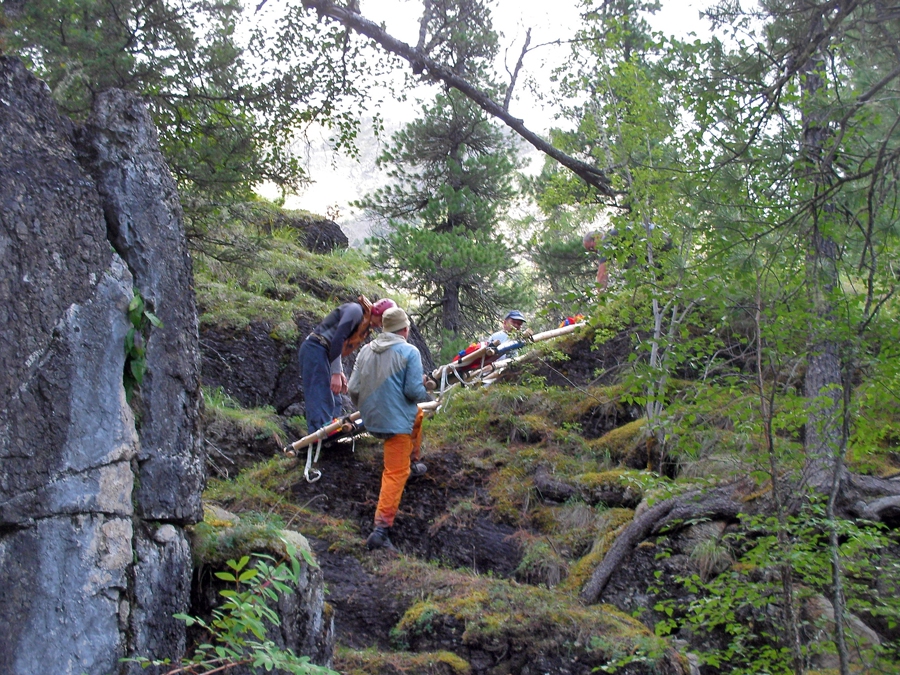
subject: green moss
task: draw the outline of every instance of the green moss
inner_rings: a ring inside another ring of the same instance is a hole
[[[439,615],[439,608],[436,603],[429,601],[422,601],[415,604],[406,611],[399,625],[401,629],[407,626],[415,627],[418,632],[431,632],[431,625],[436,615]]]
[[[510,429],[509,438],[511,442],[521,441],[531,443],[536,443],[544,441],[552,436],[555,430],[555,426],[550,419],[543,415],[531,412],[509,417],[505,420]]]
[[[464,659],[450,651],[418,652],[383,652],[375,649],[355,650],[339,647],[335,649],[334,667],[346,675],[371,675],[375,673],[402,673],[406,675],[468,675],[472,672],[470,664]]]
[[[193,254],[194,274],[201,325],[229,326],[238,331],[253,323],[267,323],[273,337],[290,343],[297,339],[296,316],[304,315],[317,319],[332,310],[334,305],[362,294],[381,297],[385,291],[370,278],[370,266],[362,254],[353,250],[340,250],[324,255],[312,253],[301,245],[303,233],[290,221],[300,219],[296,213],[285,212],[270,204],[256,203],[245,205],[235,205],[221,215],[214,242],[202,238]]]
[[[610,431],[598,440],[594,447],[602,448],[608,451],[613,460],[617,461],[627,456],[630,451],[639,443],[645,432],[645,419],[639,419]]]
[[[623,478],[628,472],[624,469],[618,469],[601,472],[594,472],[582,474],[576,478],[577,485],[588,491],[598,489],[621,487],[627,487],[631,485],[623,482]]]
[[[204,499],[215,503],[219,503],[233,511],[240,512],[246,510],[268,510],[282,501],[278,492],[265,482],[261,482],[255,479],[260,476],[260,470],[245,470],[232,480],[210,479],[204,494]]]
[[[549,588],[558,585],[568,574],[568,563],[553,544],[553,538],[546,536],[537,537],[521,531],[518,537],[518,542],[522,551],[522,558],[516,570],[516,577],[524,582]]]
[[[223,517],[222,512],[214,509],[204,508],[204,520],[190,528],[192,539],[192,552],[196,565],[219,565],[226,561],[254,551],[269,550],[285,550],[282,540],[284,523],[277,515],[244,512],[237,518]]]
[[[589,387],[584,389],[565,389],[559,388],[548,391],[547,396],[553,402],[555,410],[555,416],[559,424],[574,423],[588,416],[603,417],[622,412],[618,400],[623,388],[619,387]]]
[[[600,514],[605,511],[605,507],[593,507],[579,500],[572,500],[568,503],[556,506],[539,506],[531,511],[531,525],[550,539],[553,543],[553,547],[566,562],[567,572],[572,563],[586,553],[591,547],[604,520]]]
[[[272,438],[274,447],[281,447],[287,443],[286,429],[284,427],[284,419],[276,413],[273,407],[251,408],[244,408],[234,399],[229,396],[220,388],[211,388],[203,387],[204,407],[204,422],[207,429],[214,428],[217,424],[232,425],[244,434],[259,438]]]
[[[292,485],[303,479],[302,466],[297,460],[284,457],[277,457],[242,472],[230,480],[210,479],[204,494],[204,501],[212,505],[220,505],[234,512],[266,512],[278,518],[283,528],[293,530],[331,542],[333,551],[355,552],[361,549],[364,543],[357,525],[352,521],[329,516],[306,506],[296,505],[284,499],[284,495]]]
[[[610,415],[617,407],[605,389],[593,388],[586,393],[578,390],[554,388],[535,388],[517,385],[497,384],[488,388],[455,390],[450,394],[440,415],[435,418],[434,432],[450,443],[466,442],[489,437],[500,442],[544,443],[578,454],[589,452],[589,447],[580,432],[578,421],[599,407],[609,408]]]
[[[898,462],[898,453],[894,447],[890,452],[861,452],[857,449],[853,449],[848,453],[847,460],[848,467],[852,472],[884,478],[891,478],[900,474],[900,462]]]
[[[493,502],[492,512],[496,520],[518,526],[525,514],[526,508],[530,501],[533,489],[533,483],[526,471],[519,463],[503,467],[489,477],[488,490]]]
[[[544,655],[556,653],[578,658],[588,663],[602,662],[604,655],[590,646],[593,637],[605,637],[625,644],[637,640],[656,640],[641,623],[606,606],[584,606],[574,597],[551,590],[483,576],[462,575],[458,572],[437,569],[407,560],[398,562],[384,571],[411,601],[410,607],[394,629],[398,637],[410,644],[421,638],[427,638],[434,631],[460,626],[463,642],[471,648],[508,648],[512,651]]]

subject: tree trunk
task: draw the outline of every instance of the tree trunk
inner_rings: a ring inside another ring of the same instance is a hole
[[[835,322],[832,294],[838,287],[837,248],[828,231],[835,207],[821,197],[831,180],[832,167],[823,161],[825,145],[830,132],[827,121],[816,103],[817,94],[824,85],[822,74],[825,68],[824,51],[827,45],[821,43],[802,69],[803,81],[802,107],[803,137],[800,153],[804,171],[799,180],[811,184],[808,212],[808,226],[801,236],[807,240],[806,272],[811,311],[808,344],[807,370],[804,385],[804,394],[808,401],[805,444],[806,456],[805,479],[810,486],[822,493],[830,492],[836,461],[842,445],[841,433],[842,427],[841,400],[843,387],[839,344],[833,333]],[[810,35],[822,33],[823,19],[820,13],[811,18]]]
[[[459,299],[460,293],[459,282],[452,280],[446,282],[441,306],[442,313],[441,320],[441,324],[445,333],[450,333],[453,338],[457,337],[460,331],[460,303]]]
[[[809,201],[809,234],[806,263],[806,275],[810,297],[811,317],[804,393],[808,405],[805,443],[806,455],[804,478],[812,489],[829,495],[827,516],[832,558],[832,598],[835,620],[834,637],[842,675],[849,674],[849,658],[844,632],[845,599],[843,593],[842,572],[835,518],[835,506],[841,487],[842,458],[846,442],[843,402],[844,390],[840,343],[836,334],[836,314],[833,295],[839,287],[837,247],[830,233],[834,218],[834,204],[825,196],[833,177],[832,154],[824,152],[831,133],[828,120],[816,96],[824,85],[828,40],[821,40],[801,69],[802,79],[801,104],[803,131],[801,154],[805,175],[801,179],[810,182],[812,197]],[[812,10],[809,36],[823,35],[825,18],[820,10]],[[799,652],[795,646],[795,671],[803,673]]]

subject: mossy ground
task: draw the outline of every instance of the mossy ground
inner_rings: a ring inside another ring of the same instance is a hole
[[[609,326],[597,326],[538,349],[536,358],[511,370],[504,382],[487,388],[456,389],[425,423],[427,475],[408,484],[392,536],[401,553],[368,552],[364,547],[379,493],[381,442],[370,438],[322,452],[320,481],[308,482],[303,473],[306,455],[291,459],[279,455],[284,442],[303,435],[302,420],[279,420],[269,409],[245,411],[227,402],[207,414],[210,428],[222,428],[221,439],[253,435],[269,445],[271,458],[228,478],[210,480],[205,500],[241,514],[259,513],[258,526],[292,528],[308,537],[324,569],[338,634],[335,666],[345,673],[428,673],[589,672],[613,659],[629,673],[686,672],[687,665],[643,623],[607,605],[583,606],[577,594],[635,514],[632,499],[658,500],[691,486],[716,484],[741,477],[757,484],[752,499],[767,495],[765,447],[754,407],[758,399],[748,386],[719,386],[687,380],[670,380],[666,393],[667,458],[673,476],[660,476],[646,450],[651,434],[637,389],[626,384],[634,334],[620,315]],[[297,311],[320,316],[354,292],[381,294],[365,274],[365,263],[353,253],[320,256],[295,253],[294,234],[276,232],[247,269],[236,271],[212,257],[197,264],[198,292],[204,322],[233,325],[262,320],[289,339]],[[846,454],[852,470],[884,476],[898,472],[898,412],[860,391],[860,408],[872,423],[859,429]],[[797,468],[801,440],[795,397],[782,397],[784,420],[773,439],[778,462],[789,472]],[[717,540],[694,547],[682,570],[712,570],[727,560]],[[564,500],[549,499],[535,486],[540,478],[572,489]],[[652,540],[641,553],[651,567],[648,578],[668,564]],[[241,536],[206,538],[224,556],[241,547]],[[650,584],[635,572],[633,593],[646,593]],[[598,496],[621,498],[617,506]]]
[[[273,205],[260,200],[237,213],[221,216],[214,243],[207,242],[192,254],[197,298],[201,324],[241,329],[254,322],[265,322],[270,325],[274,336],[287,342],[296,341],[296,319],[298,315],[321,317],[331,311],[335,305],[362,294],[372,297],[381,297],[385,291],[371,277],[370,266],[362,254],[352,249],[337,249],[327,254],[312,253],[303,246],[303,231],[285,224],[286,217]]]

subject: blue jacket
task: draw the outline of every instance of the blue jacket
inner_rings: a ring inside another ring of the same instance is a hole
[[[382,333],[373,341],[364,346],[357,357],[348,385],[351,401],[359,408],[365,428],[371,433],[389,435],[410,434],[418,411],[417,403],[430,400],[430,396],[423,383],[423,369],[420,355],[416,347],[407,343],[403,337],[394,333]]]

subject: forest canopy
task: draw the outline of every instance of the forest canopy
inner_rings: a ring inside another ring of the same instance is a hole
[[[578,239],[599,223],[617,235],[606,242],[615,288],[648,297],[648,366],[655,375],[647,413],[657,424],[666,388],[664,375],[697,356],[681,339],[695,322],[725,332],[750,323],[757,367],[796,372],[802,360],[804,393],[812,401],[807,439],[813,482],[822,483],[848,433],[839,420],[851,372],[873,367],[892,378],[894,293],[897,279],[897,183],[900,142],[898,12],[876,0],[820,3],[711,3],[704,13],[712,38],[687,42],[652,31],[647,20],[660,3],[637,0],[584,1],[575,34],[557,36],[572,55],[554,74],[555,91],[544,92],[564,123],[543,138],[508,110],[513,91],[542,48],[526,39],[514,66],[496,67],[503,40],[491,23],[492,3],[481,0],[424,0],[416,44],[402,42],[360,13],[360,6],[319,0],[265,0],[250,8],[234,0],[68,0],[64,2],[3,0],[1,45],[44,77],[63,110],[82,120],[97,92],[112,86],[134,90],[147,100],[195,231],[209,234],[221,205],[254,197],[253,188],[268,181],[293,190],[308,178],[293,144],[311,122],[331,127],[335,145],[352,152],[363,114],[376,111],[371,88],[390,72],[402,70],[409,85],[433,82],[434,100],[423,102],[421,118],[399,131],[379,162],[391,166],[388,185],[359,203],[384,222],[371,241],[375,264],[414,298],[429,341],[452,351],[512,304],[545,311],[542,321],[601,308],[609,295],[592,282]],[[546,164],[538,176],[517,175],[520,152],[516,137],[545,152]],[[513,220],[506,210],[513,199],[533,203],[530,217]],[[729,346],[710,343],[702,351],[727,355]],[[273,18],[264,24],[254,18],[271,9]],[[411,244],[421,259],[403,250]]]

